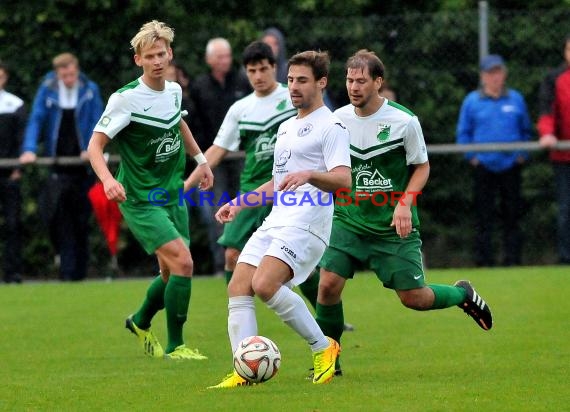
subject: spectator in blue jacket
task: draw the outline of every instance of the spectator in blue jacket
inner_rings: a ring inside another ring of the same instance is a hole
[[[49,179],[40,195],[41,210],[48,226],[52,242],[59,258],[60,268],[60,279],[65,280],[81,280],[86,277],[88,260],[88,221],[90,209],[87,193],[90,186],[93,181],[86,150],[94,127],[103,112],[103,105],[98,86],[80,71],[78,59],[72,53],[63,53],[53,58],[53,71],[46,75],[36,94],[26,128],[20,161],[23,164],[35,162],[39,142],[42,141],[45,155],[55,158],[55,163],[51,169]],[[58,164],[58,157],[77,157],[86,162],[70,165]]]
[[[476,219],[475,262],[477,266],[493,266],[492,228],[496,216],[501,219],[503,234],[503,266],[509,266],[521,264],[521,237],[519,223],[522,213],[521,192],[521,167],[528,158],[528,153],[521,151],[511,152],[472,152],[465,155],[474,170],[474,196]],[[517,91],[506,87],[507,69],[502,57],[498,55],[487,55],[480,63],[481,89],[469,93],[463,101],[457,127],[457,144],[512,142],[530,141],[532,127],[526,104],[522,95]],[[499,198],[499,210],[495,205]]]

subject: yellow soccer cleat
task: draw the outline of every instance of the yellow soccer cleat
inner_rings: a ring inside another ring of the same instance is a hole
[[[330,382],[335,374],[335,362],[340,353],[340,346],[334,339],[327,337],[330,343],[329,347],[321,351],[313,353],[313,361],[314,367],[313,384],[322,384]]]
[[[228,388],[232,388],[242,386],[252,386],[256,384],[246,380],[237,374],[238,373],[234,371],[229,374],[218,384],[213,386],[209,386],[208,389]]]
[[[205,355],[201,354],[197,349],[192,350],[184,345],[179,345],[181,346],[176,347],[174,351],[170,353],[164,355],[164,357],[168,359],[183,360],[204,360],[209,359]]]
[[[160,343],[150,329],[146,330],[139,328],[134,322],[131,315],[126,319],[125,326],[130,331],[137,336],[143,348],[144,353],[149,356],[157,358],[162,358],[164,355],[164,351]]]

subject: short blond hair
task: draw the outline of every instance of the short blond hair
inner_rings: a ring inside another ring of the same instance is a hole
[[[56,70],[60,68],[66,67],[72,64],[76,66],[78,66],[78,60],[77,58],[74,54],[67,52],[56,55],[52,60],[52,64],[54,69]]]
[[[140,55],[141,51],[142,50],[160,39],[164,40],[168,49],[174,38],[174,30],[166,25],[166,24],[157,20],[153,20],[142,25],[138,33],[131,39],[130,43],[136,54]]]

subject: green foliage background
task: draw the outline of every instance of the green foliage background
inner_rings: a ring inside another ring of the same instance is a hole
[[[289,54],[312,48],[328,50],[332,57],[329,92],[338,105],[346,103],[343,66],[346,58],[360,48],[373,49],[387,65],[387,80],[397,92],[399,102],[413,110],[419,116],[428,143],[449,143],[454,141],[456,121],[462,98],[478,84],[478,24],[477,1],[461,0],[416,1],[330,0],[307,0],[274,2],[256,1],[96,0],[5,1],[0,8],[0,58],[12,65],[13,73],[8,89],[31,102],[40,80],[50,68],[51,57],[68,49],[79,56],[84,71],[100,84],[105,100],[114,90],[140,74],[132,61],[129,40],[143,23],[151,19],[165,20],[176,29],[176,38],[173,47],[176,59],[185,65],[193,77],[208,70],[203,61],[204,46],[210,37],[223,36],[232,41],[238,66],[240,51],[269,25],[276,25],[286,34]],[[537,115],[537,95],[539,83],[547,71],[560,63],[562,40],[570,17],[569,0],[558,1],[550,0],[520,1],[489,1],[490,51],[504,55],[509,65],[509,84],[525,95],[533,120]],[[468,168],[459,155],[431,155],[432,174],[421,201],[424,245],[428,266],[470,265],[471,261],[472,218],[471,207],[471,180]],[[525,213],[523,227],[526,239],[524,262],[531,264],[555,261],[553,233],[556,210],[551,170],[545,153],[534,153],[524,172]],[[24,181],[26,198],[25,216],[27,273],[44,274],[51,263],[47,239],[38,220],[35,199],[44,171],[33,168]],[[154,260],[145,257],[125,230],[121,254],[124,270],[137,272],[136,262],[146,272]],[[100,236],[94,229],[94,262],[100,268],[106,254]],[[196,228],[193,252],[206,253],[200,229]],[[206,262],[197,262],[199,273],[211,269]]]

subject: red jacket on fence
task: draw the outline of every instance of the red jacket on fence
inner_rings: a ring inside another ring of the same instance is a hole
[[[539,108],[540,112],[537,127],[540,137],[551,134],[557,137],[559,141],[566,140],[570,140],[570,66],[566,65],[549,73],[543,82],[540,88],[539,101]],[[570,150],[563,151],[559,150],[551,150],[550,157],[552,161],[557,162],[570,163]]]

